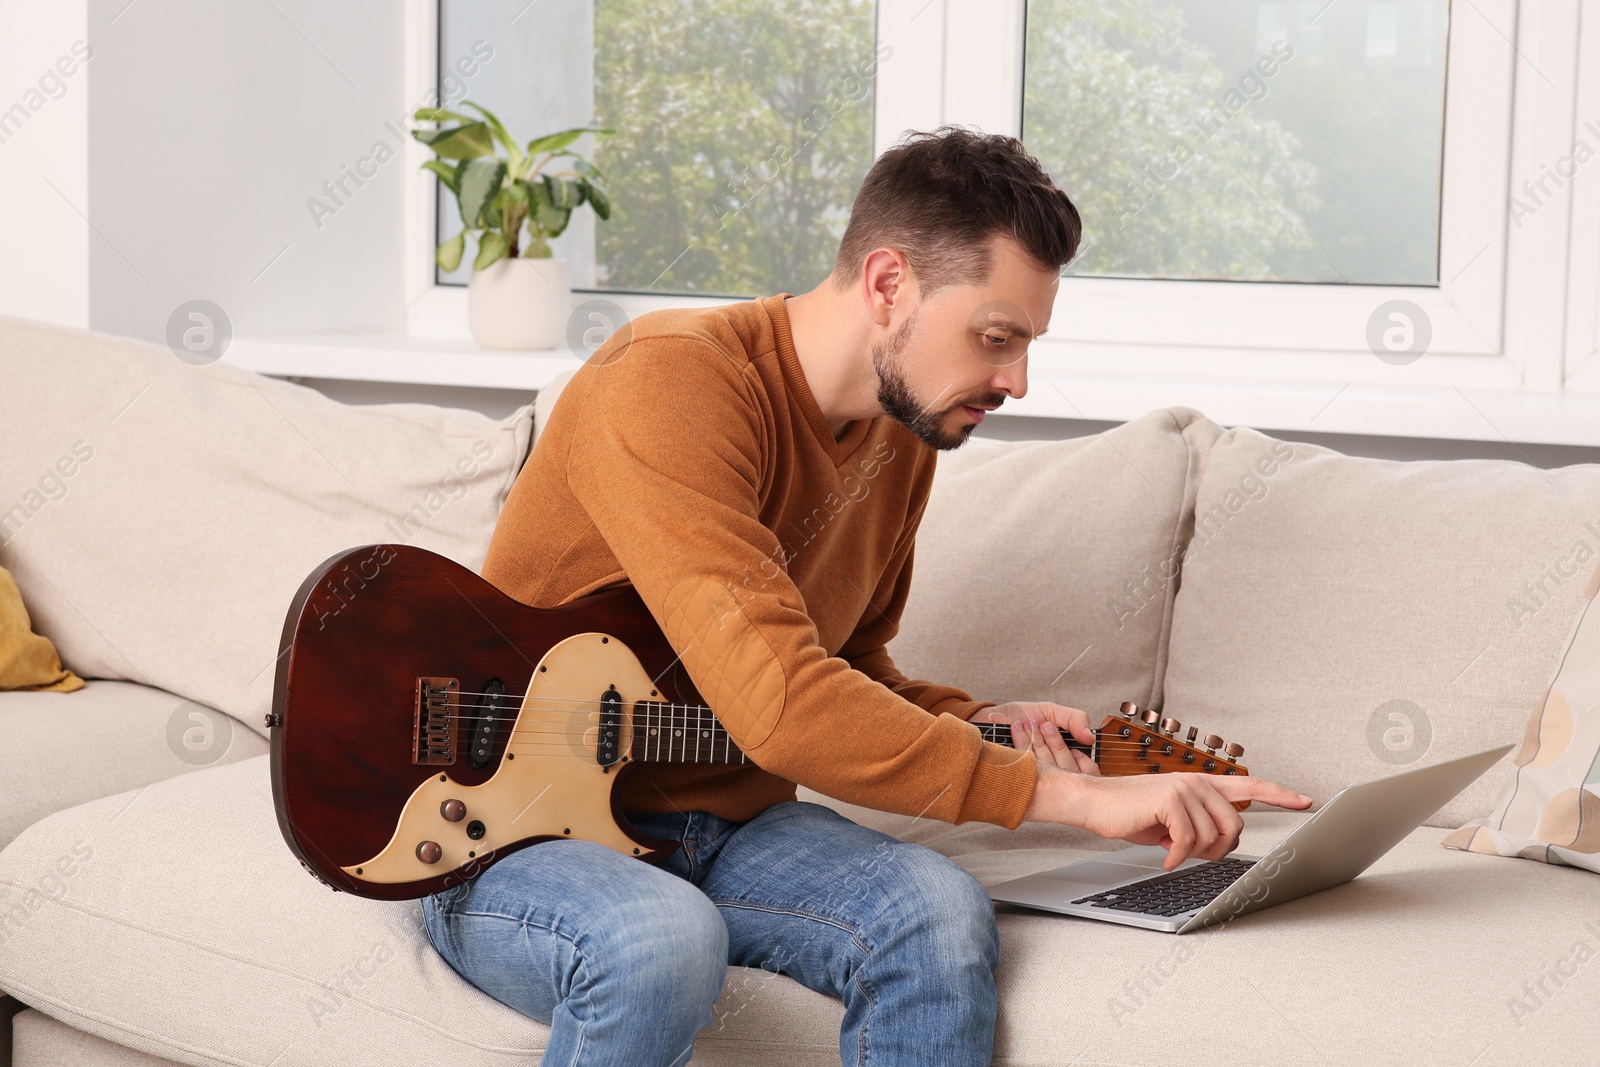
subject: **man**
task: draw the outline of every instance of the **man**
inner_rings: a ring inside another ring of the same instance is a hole
[[[813,290],[714,308],[651,312],[611,338],[568,382],[509,497],[489,548],[483,576],[523,603],[551,608],[624,580],[632,583],[749,765],[638,764],[620,788],[620,805],[639,831],[683,846],[658,867],[581,840],[546,841],[506,857],[471,881],[423,902],[432,944],[457,971],[492,996],[552,1026],[544,1063],[682,1065],[712,1014],[729,963],[781,972],[843,1001],[842,1062],[890,1065],[987,1065],[994,1037],[999,946],[991,900],[976,880],[941,854],[859,826],[828,808],[795,800],[796,782],[851,803],[953,823],[1051,821],[1169,849],[1168,868],[1188,857],[1220,858],[1236,846],[1242,821],[1230,802],[1249,799],[1302,809],[1310,800],[1260,779],[1190,775],[1108,779],[1067,748],[1060,732],[1092,740],[1085,712],[1048,703],[999,704],[901,674],[886,654],[910,587],[914,541],[939,451],[960,446],[986,411],[1026,392],[1026,346],[1047,327],[1061,272],[1080,240],[1079,214],[1015,139],[949,127],[913,136],[875,161],[857,194],[832,275]],[[1015,748],[984,741],[968,720],[1010,721]]]

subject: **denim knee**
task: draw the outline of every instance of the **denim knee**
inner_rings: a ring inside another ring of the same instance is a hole
[[[897,887],[883,918],[903,936],[913,937],[926,945],[938,945],[933,961],[946,960],[959,970],[979,961],[991,972],[1000,962],[1000,944],[992,898],[974,876],[952,860],[922,846],[908,845],[903,869],[907,880]]]
[[[710,1005],[720,993],[728,967],[728,930],[717,907],[696,888],[685,882],[669,903],[658,899],[609,906],[604,920],[616,933],[605,937],[602,947],[586,946],[585,960],[588,966],[603,966],[641,998],[685,999]]]

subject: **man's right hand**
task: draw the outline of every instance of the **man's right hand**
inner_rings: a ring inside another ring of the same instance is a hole
[[[1108,778],[1065,771],[1041,762],[1033,796],[1023,817],[1025,821],[1053,822],[1081,827],[1107,838],[1119,838],[1137,844],[1158,844],[1169,851],[1163,869],[1172,870],[1188,858],[1219,859],[1236,849],[1244,821],[1232,804],[1236,801],[1258,801],[1293,810],[1310,808],[1311,799],[1261,778],[1184,773]]]

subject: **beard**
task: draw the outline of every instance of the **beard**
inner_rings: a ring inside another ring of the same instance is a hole
[[[914,309],[900,328],[883,341],[873,346],[873,365],[879,379],[877,399],[885,413],[904,426],[922,442],[937,450],[951,450],[965,443],[977,424],[966,420],[960,430],[951,433],[945,429],[949,414],[963,405],[956,404],[938,411],[916,400],[903,373],[905,352],[920,309]]]

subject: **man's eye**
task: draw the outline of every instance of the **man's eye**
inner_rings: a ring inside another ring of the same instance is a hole
[[[993,342],[996,347],[1004,345],[1008,339],[1008,335],[1000,335],[987,333],[983,335],[988,342]]]

